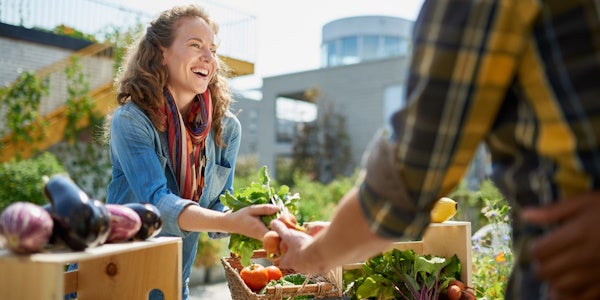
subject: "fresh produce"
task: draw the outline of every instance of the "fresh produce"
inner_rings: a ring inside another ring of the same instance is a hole
[[[450,280],[445,294],[448,300],[475,300],[476,298],[474,292],[469,289],[464,283],[458,280]]]
[[[269,275],[267,269],[263,266],[257,263],[253,263],[248,266],[244,267],[240,272],[240,276],[244,282],[250,289],[254,291],[258,291],[265,287],[269,281]]]
[[[260,182],[252,182],[249,186],[236,190],[233,194],[227,192],[219,198],[223,204],[235,211],[251,205],[260,204],[276,204],[280,209],[278,213],[268,216],[261,217],[264,224],[269,227],[272,220],[276,218],[285,219],[288,225],[298,230],[307,231],[299,224],[294,224],[296,217],[292,218],[297,212],[297,204],[300,197],[298,193],[291,194],[288,186],[282,185],[277,190],[270,186],[270,180],[266,166],[263,166],[259,173]],[[237,234],[231,234],[229,244],[229,248],[232,253],[240,257],[240,263],[244,266],[250,265],[253,251],[263,248],[263,241]]]
[[[276,231],[267,231],[262,240],[263,246],[263,248],[267,254],[267,256],[272,258],[280,256],[281,252],[280,251],[280,247],[281,239],[279,235]]]
[[[51,213],[59,238],[67,244],[72,250],[79,251],[83,250],[88,247],[95,247],[104,243],[110,229],[110,220],[107,212],[102,202],[98,200],[93,200],[71,180],[67,177],[62,175],[55,175],[44,185],[44,192],[51,204]]]
[[[271,265],[264,268],[267,270],[268,276],[269,281],[274,280],[279,280],[283,275],[282,271],[278,267],[274,265]]]
[[[52,219],[53,221],[53,230],[48,242],[48,244],[54,244],[58,242],[59,241],[58,232],[57,226],[54,226],[54,219]],[[44,205],[42,207],[52,218],[52,207],[50,203],[48,203]]]
[[[163,221],[160,212],[157,207],[149,203],[129,203],[123,205],[132,209],[137,213],[141,220],[141,227],[134,237],[137,240],[145,240],[154,237],[159,234],[162,228]]]
[[[446,221],[453,217],[456,214],[458,203],[451,199],[446,197],[442,197],[437,201],[432,209],[430,214],[431,218],[431,222],[436,223],[441,223]]]
[[[394,249],[371,258],[364,263],[361,269],[349,270],[345,271],[343,279],[345,288],[345,294],[354,299],[368,299],[372,298],[381,299],[416,299],[420,300],[437,299],[442,295],[447,295],[449,283],[459,278],[461,266],[456,254],[449,258],[426,255],[417,255],[414,251]]]
[[[4,238],[6,248],[15,253],[23,254],[39,252],[48,242],[51,236],[53,228],[53,222],[51,216],[42,207],[32,203],[26,202],[15,202],[10,205],[4,210],[0,216],[0,233]]]
[[[306,275],[298,273],[294,274],[289,274],[284,276],[277,280],[271,280],[266,286],[267,288],[273,286],[301,286],[305,284],[314,284],[315,282],[311,279],[307,279]],[[306,296],[300,296],[293,299],[313,299],[312,297]],[[265,288],[259,293],[264,294]]]
[[[110,232],[106,243],[114,243],[126,241],[132,239],[139,231],[142,225],[141,219],[137,213],[132,209],[126,206],[117,204],[109,204],[105,205],[110,217]]]

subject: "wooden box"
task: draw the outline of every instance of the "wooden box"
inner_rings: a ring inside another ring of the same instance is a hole
[[[442,223],[433,223],[429,225],[421,241],[399,242],[393,244],[390,249],[396,248],[400,250],[406,250],[411,249],[420,255],[428,254],[436,256],[450,257],[456,254],[461,264],[461,281],[472,287],[472,262],[471,223],[462,221],[447,221]],[[343,269],[346,270],[360,267],[360,263],[356,264],[352,264],[344,265]]]
[[[78,292],[78,300],[103,299],[147,299],[150,291],[154,289],[161,290],[166,299],[181,299],[181,264],[181,240],[177,237],[160,237],[142,241],[107,244],[77,252],[64,249],[28,255],[15,255],[6,250],[0,250],[0,299],[39,300],[54,300],[63,299],[65,293]],[[78,270],[65,273],[65,266],[70,263],[78,263]]]

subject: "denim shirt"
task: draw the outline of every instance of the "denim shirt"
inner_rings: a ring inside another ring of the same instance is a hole
[[[112,167],[112,180],[108,186],[107,203],[121,204],[135,202],[147,202],[153,204],[160,210],[164,222],[160,236],[182,236],[182,266],[183,299],[187,299],[187,286],[192,266],[195,258],[199,233],[183,231],[178,225],[178,217],[182,210],[189,205],[196,205],[218,211],[227,210],[218,199],[226,190],[233,191],[234,169],[241,139],[241,126],[238,119],[229,111],[221,120],[223,127],[222,137],[226,146],[220,149],[216,144],[211,133],[206,137],[206,154],[205,183],[199,203],[181,198],[169,155],[169,150],[166,132],[158,132],[145,113],[132,101],[116,109],[112,119],[110,141],[110,152]],[[210,233],[211,237],[223,237],[227,234]]]

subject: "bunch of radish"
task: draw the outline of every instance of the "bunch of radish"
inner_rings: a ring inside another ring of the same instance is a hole
[[[450,300],[475,300],[476,298],[474,292],[461,281],[457,280],[451,280],[446,291],[447,299]]]

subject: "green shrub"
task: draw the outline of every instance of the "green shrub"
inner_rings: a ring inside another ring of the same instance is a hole
[[[297,218],[300,223],[318,220],[330,220],[336,207],[340,200],[353,186],[357,176],[347,177],[339,177],[327,184],[324,184],[315,180],[311,180],[308,175],[296,173],[294,176],[294,186],[290,187],[292,192],[300,194],[299,211]]]
[[[13,202],[22,201],[30,202],[42,205],[49,202],[43,193],[43,188],[44,184],[43,177],[66,172],[59,163],[55,156],[47,152],[36,157],[25,160],[13,160],[9,162],[2,163],[0,171],[0,212]]]

